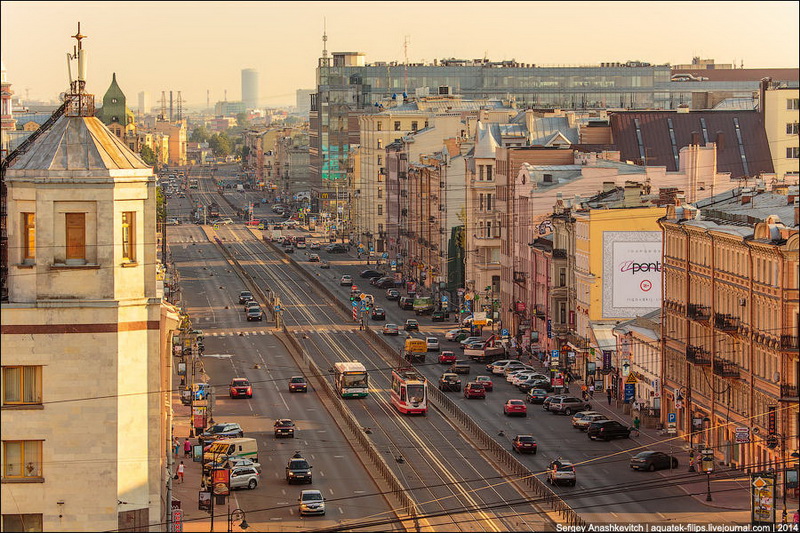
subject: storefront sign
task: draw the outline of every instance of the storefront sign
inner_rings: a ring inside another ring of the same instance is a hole
[[[735,443],[747,443],[750,441],[749,436],[750,431],[748,427],[735,427]]]
[[[225,469],[217,468],[211,470],[212,478],[212,484],[214,495],[228,495],[230,492],[230,469]]]
[[[603,350],[603,357],[602,361],[603,365],[603,372],[610,372],[612,365],[612,350]]]

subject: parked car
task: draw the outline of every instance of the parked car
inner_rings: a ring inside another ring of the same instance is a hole
[[[321,247],[319,243],[314,241],[309,244],[309,249],[312,250],[320,250]]]
[[[263,313],[260,307],[252,307],[247,309],[246,315],[247,317],[247,321],[251,321],[255,320],[262,321],[263,319]]]
[[[385,277],[377,280],[372,284],[382,289],[387,289],[391,288],[395,286],[395,282],[394,278],[390,277]]]
[[[467,337],[460,341],[459,343],[462,350],[476,342],[484,342],[484,339],[482,337],[472,336],[471,337]]]
[[[339,282],[341,286],[351,286],[353,283],[352,276],[348,275],[342,275]]]
[[[244,304],[249,301],[254,299],[253,295],[250,291],[246,290],[242,290],[239,294],[239,304]]]
[[[491,373],[494,374],[495,367],[496,368],[502,368],[503,365],[515,360],[507,359],[501,359],[503,360],[498,360],[493,362],[486,365],[486,370]]]
[[[400,298],[400,294],[398,290],[393,288],[389,288],[391,289],[387,289],[385,294],[388,301],[395,301],[399,299]]]
[[[486,391],[488,392],[493,391],[493,384],[492,380],[490,376],[480,375],[481,376],[476,376],[475,381],[483,384]]]
[[[558,399],[552,400],[548,406],[548,411],[555,414],[563,414],[568,416],[575,412],[577,412],[591,409],[591,404],[579,398],[568,396]]]
[[[312,483],[312,467],[305,458],[303,458],[300,452],[296,452],[289,461],[285,469],[286,480],[289,484],[298,483]]]
[[[334,243],[326,246],[325,251],[329,253],[347,253],[347,248],[345,245],[338,243]]]
[[[175,218],[167,218],[165,222],[167,226],[168,225],[180,225],[180,220]]]
[[[425,341],[427,346],[427,352],[440,352],[440,347],[438,338],[434,337],[426,337]]]
[[[390,323],[388,323],[383,326],[382,330],[382,334],[385,335],[392,335],[396,336],[399,335],[399,326],[396,324]]]
[[[457,374],[469,374],[471,369],[469,362],[465,361],[456,361],[450,366],[450,371]]]
[[[284,419],[279,419],[275,421],[273,426],[275,438],[284,437],[289,437],[294,438],[295,434],[295,423],[290,419],[286,418]]]
[[[419,322],[415,319],[407,319],[405,323],[404,329],[407,331],[415,330],[419,331]]]
[[[549,407],[550,402],[551,402],[558,399],[566,397],[567,395],[562,394],[560,395],[555,395],[549,396],[542,402],[542,406],[545,411],[547,411]]]
[[[509,399],[504,405],[503,409],[504,415],[509,416],[513,415],[527,417],[527,407],[523,401],[518,399]]]
[[[230,398],[252,398],[252,387],[248,379],[244,378],[233,378],[229,386],[229,394]]]
[[[516,435],[512,442],[512,451],[520,453],[529,453],[536,454],[538,446],[536,441],[532,435]]]
[[[654,471],[660,469],[676,469],[678,466],[678,459],[673,456],[667,454],[659,451],[648,451],[641,452],[630,459],[630,468],[636,470],[641,470]]]
[[[438,386],[439,390],[446,392],[457,392],[461,391],[461,380],[457,374],[448,372],[441,375]]]
[[[283,248],[284,253],[289,254],[295,253],[294,252],[294,247],[291,245],[284,245]]]
[[[375,307],[372,309],[371,316],[372,320],[385,320],[386,318],[386,313],[384,309],[380,307]]]
[[[308,391],[308,387],[306,379],[302,376],[292,376],[289,380],[289,392],[302,392],[306,393]]]
[[[535,404],[542,404],[547,396],[547,391],[541,388],[533,388],[528,391],[526,396],[526,400],[530,403]]]
[[[379,271],[370,269],[367,269],[360,272],[359,276],[366,279],[379,278],[385,276],[385,274]]]
[[[442,351],[438,357],[438,364],[451,364],[456,361],[456,357],[453,351]]]
[[[227,438],[243,437],[244,435],[242,428],[238,423],[218,423],[213,426],[201,434],[198,438],[200,444],[203,445],[211,441]]]
[[[233,489],[246,488],[251,490],[256,488],[259,483],[260,475],[256,468],[252,466],[239,466],[231,469],[230,472],[230,488]]]
[[[559,458],[551,462],[548,467],[547,480],[551,485],[557,485],[564,484],[575,487],[576,483],[576,475],[575,468],[572,462],[563,459],[559,457]]]
[[[590,440],[610,440],[614,438],[630,438],[631,429],[632,428],[614,420],[603,420],[593,422],[589,425],[586,431]]]
[[[301,516],[309,514],[316,514],[325,515],[325,500],[320,490],[302,490],[299,500],[300,503],[299,508],[299,512]]]
[[[575,414],[572,418],[572,427],[585,432],[591,422],[608,419],[605,415],[604,415],[595,411],[583,411]]]
[[[486,392],[485,388],[483,384],[478,382],[470,382],[465,386],[464,391],[464,397],[468,399],[475,398],[486,399]]]

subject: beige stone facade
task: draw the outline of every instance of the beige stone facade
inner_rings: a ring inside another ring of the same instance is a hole
[[[800,90],[796,88],[788,88],[768,87],[764,94],[764,123],[773,163],[775,173],[778,179],[783,179],[796,184],[800,173],[800,145],[798,131],[800,120]]]

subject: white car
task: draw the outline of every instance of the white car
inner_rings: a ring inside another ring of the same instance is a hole
[[[343,286],[348,286],[352,285],[353,281],[352,280],[352,276],[348,275],[343,275],[340,279],[340,285]]]
[[[486,370],[494,374],[502,374],[502,368],[507,364],[517,360],[513,360],[506,359],[504,360],[499,360],[486,366]]]
[[[167,218],[165,222],[167,226],[168,225],[180,225],[180,220],[179,220],[175,218]]]
[[[214,222],[214,224],[221,225],[227,225],[232,224],[234,223],[232,219],[228,218],[221,218]]]
[[[521,383],[538,375],[536,372],[525,370],[515,371],[509,374],[506,379],[513,385],[517,386]]]
[[[525,370],[532,371],[536,370],[532,367],[519,362],[520,361],[515,361],[515,363],[510,364],[506,366],[503,370],[503,375],[507,376],[511,373],[516,371]]]
[[[230,485],[231,489],[242,488],[254,489],[258,486],[260,475],[254,466],[241,466],[230,469]]]
[[[429,352],[437,352],[440,350],[440,346],[438,338],[434,337],[426,337],[425,342],[426,340],[427,350]]]
[[[320,490],[302,490],[299,500],[300,503],[299,510],[300,515],[315,514],[325,515],[325,500]]]

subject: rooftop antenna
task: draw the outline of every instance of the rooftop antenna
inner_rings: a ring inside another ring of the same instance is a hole
[[[67,53],[68,65],[68,71],[70,83],[70,89],[73,94],[81,94],[85,88],[87,61],[86,51],[82,49],[81,40],[88,37],[80,33],[80,22],[78,22],[78,30],[76,34],[71,37],[77,40],[77,44],[73,49],[73,54]],[[71,64],[72,60],[77,60],[77,79],[73,79]]]
[[[404,72],[404,93],[408,94],[408,67],[409,63],[408,56],[408,47],[410,43],[410,35],[406,35],[404,38],[404,42],[403,46],[404,50],[405,65]]]
[[[328,40],[326,28],[326,19],[324,16],[323,21],[324,27],[322,41],[323,39],[323,53],[322,57],[327,59],[327,40]]]

